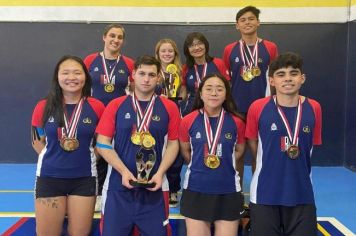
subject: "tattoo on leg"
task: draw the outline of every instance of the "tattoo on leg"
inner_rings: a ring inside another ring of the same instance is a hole
[[[41,204],[48,206],[46,207],[58,208],[59,202],[58,204],[58,199],[56,198],[43,198],[39,199]]]

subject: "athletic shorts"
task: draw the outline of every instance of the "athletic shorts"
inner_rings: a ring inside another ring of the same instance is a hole
[[[186,217],[202,221],[213,222],[217,220],[221,220],[232,221],[240,219],[244,214],[244,210],[243,206],[244,200],[243,195],[239,192],[224,194],[208,194],[197,192],[192,191],[184,189],[183,192],[181,202],[181,214]]]
[[[97,193],[97,181],[96,177],[68,178],[39,177],[38,177],[36,178],[35,193],[35,198],[41,198],[52,197],[73,195],[82,196],[95,196]]]
[[[119,235],[128,236],[132,234],[133,227],[136,225],[141,236],[165,236],[170,235],[171,230],[169,225],[168,214],[168,192],[163,192],[159,190],[154,192],[144,189],[131,189],[133,190],[119,191],[103,190],[103,204],[101,224],[103,236],[114,236]]]
[[[300,236],[298,235],[317,236],[317,225],[316,208],[314,204],[306,205],[299,205],[290,207],[286,206],[270,205],[266,205],[256,204],[250,203],[250,215],[251,235],[258,236],[262,236],[269,235],[267,236],[291,235]]]

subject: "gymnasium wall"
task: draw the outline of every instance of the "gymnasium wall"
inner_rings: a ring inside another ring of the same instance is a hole
[[[210,43],[211,55],[221,57],[224,46],[240,37],[233,24],[237,10],[243,6],[231,5],[233,1],[222,1],[225,7],[213,7],[208,8],[183,6],[167,6],[172,14],[163,13],[162,8],[154,9],[161,14],[163,18],[155,18],[149,11],[149,6],[138,8],[134,6],[112,6],[120,12],[112,20],[104,14],[111,10],[105,6],[97,6],[91,9],[101,10],[101,14],[96,14],[97,20],[90,18],[90,22],[84,22],[81,18],[90,17],[84,14],[87,8],[75,15],[63,12],[58,15],[61,10],[51,13],[51,8],[59,8],[63,6],[9,6],[0,0],[0,21],[0,69],[1,73],[0,100],[1,113],[0,118],[0,129],[2,133],[0,140],[0,162],[16,162],[20,163],[35,162],[37,158],[30,144],[30,123],[32,110],[38,100],[47,94],[55,63],[63,54],[74,54],[82,57],[94,51],[102,50],[102,30],[106,24],[98,21],[121,20],[126,28],[127,36],[123,52],[126,55],[134,58],[143,54],[153,54],[154,45],[160,38],[167,37],[174,39],[181,50],[185,36],[191,31],[200,31],[206,35]],[[355,98],[352,88],[356,87],[355,77],[356,71],[349,62],[356,62],[356,34],[356,22],[349,22],[353,12],[347,7],[350,1],[328,1],[329,5],[321,7],[319,1],[294,1],[300,5],[295,6],[267,7],[265,1],[254,1],[255,5],[263,4],[261,19],[263,23],[259,31],[259,36],[277,42],[280,52],[293,51],[300,53],[304,57],[307,81],[302,90],[303,94],[319,101],[323,109],[323,146],[314,149],[313,164],[326,166],[337,165],[356,166],[356,157],[351,155],[356,147],[356,140],[353,136],[356,132],[353,124],[356,119],[354,106]],[[201,14],[198,23],[196,17],[173,12],[182,9],[196,10],[196,15]],[[147,15],[148,22],[139,19],[134,23],[129,15],[137,15],[137,11]],[[307,2],[315,2],[313,6],[303,7]],[[129,20],[121,19],[124,14]],[[70,17],[79,18],[66,21]],[[161,23],[156,19],[166,19]],[[39,14],[33,14],[44,8]],[[203,1],[192,1],[200,4]],[[280,20],[275,19],[280,15]],[[222,17],[216,12],[222,13]]]

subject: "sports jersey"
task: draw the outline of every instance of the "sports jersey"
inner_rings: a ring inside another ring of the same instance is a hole
[[[181,106],[182,116],[184,116],[191,112],[191,110],[199,84],[195,68],[194,66],[190,68],[186,65],[184,65],[182,71],[182,85],[185,85],[187,89],[187,102],[181,102]],[[214,58],[213,60],[207,63],[207,67],[204,69],[204,65],[197,65],[198,74],[200,79],[201,79],[206,75],[213,73],[219,73],[224,76],[227,80],[231,80],[230,79],[229,73],[222,59],[218,58]],[[206,74],[203,70],[206,69]]]
[[[208,146],[204,123],[204,116],[202,112],[196,110],[183,118],[180,126],[179,137],[181,142],[191,142],[191,160],[186,171],[183,188],[193,191],[210,194],[221,194],[237,192],[241,191],[238,173],[235,169],[235,145],[238,144],[245,143],[245,139],[244,135],[245,129],[245,124],[241,119],[227,112],[226,111],[222,127],[220,138],[218,141],[216,154],[220,157],[220,166],[215,169],[208,168],[204,163],[204,158],[208,153]],[[209,120],[215,136],[218,119],[218,117],[209,117]]]
[[[291,159],[286,152],[286,146],[290,145],[287,130],[278,111],[273,97],[267,97],[258,100],[253,103],[248,111],[246,131],[246,137],[250,139],[258,140],[256,167],[252,180],[250,188],[250,199],[252,203],[268,205],[272,205],[295,206],[299,204],[314,204],[314,197],[311,180],[311,164],[310,160],[313,148],[313,145],[321,145],[321,108],[319,103],[312,99],[306,98],[301,104],[302,109],[298,141],[299,155],[296,159]],[[297,109],[296,107],[281,107],[293,132],[295,127]]]
[[[126,95],[125,88],[127,87],[129,80],[132,80],[131,75],[134,66],[134,62],[131,58],[124,56],[120,56],[119,63],[115,66],[117,59],[110,60],[105,58],[106,61],[108,73],[114,68],[113,74],[111,79],[114,84],[114,90],[111,92],[106,92],[104,87],[108,82],[106,77],[101,54],[99,53],[93,53],[85,58],[84,62],[91,76],[92,80],[92,96],[102,101],[105,106],[113,99],[121,96]]]
[[[133,175],[137,176],[136,162],[135,160],[136,154],[139,150],[140,146],[136,145],[131,142],[131,134],[136,131],[136,113],[133,107],[131,94],[115,99],[108,104],[96,130],[96,133],[113,138],[115,150],[120,158]],[[157,171],[162,159],[162,156],[167,140],[174,140],[178,139],[178,129],[180,121],[180,115],[176,104],[168,99],[158,96],[154,103],[152,116],[149,127],[149,131],[155,139],[156,143],[154,147],[156,154],[156,162],[151,172],[150,177],[152,177]],[[124,191],[128,189],[123,186],[121,176],[116,170],[109,166],[108,173],[103,189]],[[144,109],[149,102],[139,101],[141,107]],[[163,188],[165,190],[169,188],[165,177]]]
[[[265,40],[261,40],[258,44],[258,66],[261,70],[261,74],[250,81],[244,81],[242,77],[242,71],[244,66],[240,49],[240,41],[235,42],[230,44],[225,47],[223,55],[223,59],[227,68],[230,72],[231,80],[232,92],[234,99],[239,111],[246,113],[251,103],[257,99],[268,96],[270,95],[270,91],[268,79],[268,67],[271,61],[277,57],[278,53],[277,46],[272,42]]]
[[[39,101],[34,110],[32,117],[32,126],[43,129],[46,137],[46,143],[44,148],[39,155],[37,165],[36,176],[62,178],[74,178],[96,176],[96,157],[94,154],[93,143],[96,126],[104,110],[104,105],[97,99],[89,97],[84,101],[78,124],[76,137],[79,142],[79,148],[71,152],[68,152],[62,149],[60,145],[61,129],[56,121],[51,117],[43,124],[42,119],[46,103],[46,100]],[[75,108],[75,104],[67,104],[65,106],[69,116]]]

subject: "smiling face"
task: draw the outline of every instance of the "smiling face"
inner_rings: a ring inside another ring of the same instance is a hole
[[[175,56],[176,55],[173,46],[169,43],[163,43],[159,48],[158,53],[158,57],[162,65],[167,65],[174,62]]]
[[[81,64],[80,65],[77,61],[70,59],[69,59],[62,62],[59,67],[58,74],[58,82],[63,92],[63,94],[75,94],[77,95],[82,93],[82,90],[85,84],[86,76]]]
[[[226,97],[226,90],[224,82],[219,78],[217,77],[209,77],[205,82],[201,90],[201,98],[204,104],[204,108],[207,110],[217,110],[221,108],[224,101],[225,101]]]
[[[206,50],[206,48],[204,42],[203,42],[198,39],[194,39],[190,46],[188,48],[190,54],[195,60],[201,58],[205,58]]]
[[[124,33],[122,29],[120,28],[112,28],[103,36],[104,46],[104,51],[105,55],[115,55],[120,53],[124,40]]]
[[[277,70],[273,73],[272,77],[269,78],[270,84],[275,87],[277,95],[290,95],[288,96],[298,95],[300,89],[302,85],[305,81],[305,75],[301,73],[301,70],[290,66],[282,68],[281,68]]]
[[[242,35],[253,35],[257,33],[257,29],[260,25],[260,22],[255,15],[251,12],[247,12],[241,16],[236,23],[236,29],[240,31]]]

